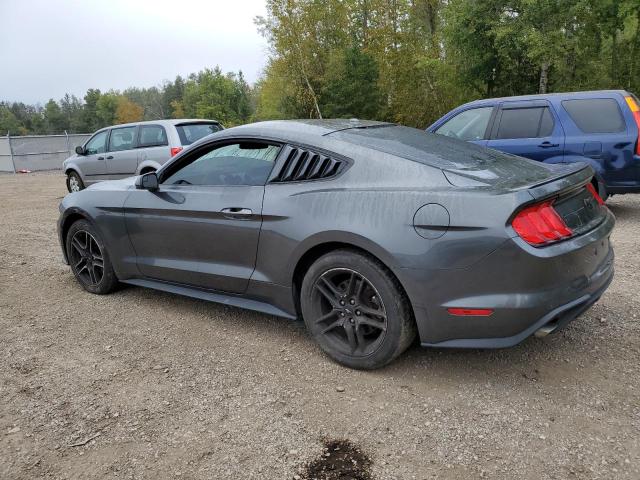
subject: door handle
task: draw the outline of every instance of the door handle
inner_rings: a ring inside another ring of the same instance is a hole
[[[227,207],[229,208],[224,208],[220,211],[226,218],[237,219],[245,219],[252,215],[252,210],[247,208],[235,207]]]
[[[560,145],[558,144],[552,144],[551,142],[547,141],[545,141],[538,145],[541,148],[548,148],[557,147]]]
[[[112,156],[108,156],[105,158],[109,160],[115,158]]]
[[[106,159],[102,156],[100,156],[96,158],[98,159],[96,160],[102,160]]]

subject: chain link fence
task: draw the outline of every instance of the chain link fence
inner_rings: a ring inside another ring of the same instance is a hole
[[[84,144],[91,134],[68,134],[61,135],[6,136],[0,138],[0,172],[17,172],[21,170],[54,170],[62,168],[62,162],[68,157],[74,153],[76,146]]]

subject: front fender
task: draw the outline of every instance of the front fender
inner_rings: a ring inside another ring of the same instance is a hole
[[[72,223],[81,218],[87,221],[102,235],[100,228],[87,212],[81,208],[74,206],[66,206],[65,203],[68,203],[69,196],[74,194],[69,194],[64,198],[59,207],[60,215],[57,224],[57,229],[58,239],[62,250],[64,263],[68,265],[68,258],[66,248],[66,233]]]
[[[124,279],[139,275],[135,259],[135,253],[129,240],[124,217],[124,203],[130,192],[126,187],[127,183],[119,181],[117,182],[103,182],[99,188],[91,188],[67,195],[60,205],[60,217],[58,221],[58,235],[64,256],[65,244],[64,237],[67,229],[75,219],[82,218],[88,221],[96,230],[101,237],[108,251],[116,276],[120,279]]]
[[[70,171],[74,170],[75,171],[82,177],[80,178],[84,178],[84,174],[78,163],[73,156],[63,162],[63,170],[65,175],[68,175]]]

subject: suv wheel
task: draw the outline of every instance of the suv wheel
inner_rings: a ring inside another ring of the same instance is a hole
[[[373,258],[353,250],[338,250],[323,256],[314,263],[304,277],[301,290],[301,307],[306,326],[319,345],[331,358],[348,367],[359,369],[374,369],[386,365],[406,350],[416,336],[416,328],[410,306],[398,282],[386,268]]]
[[[77,192],[83,190],[85,187],[78,173],[74,171],[70,171],[67,175],[66,184],[69,192]]]
[[[100,236],[94,227],[85,220],[79,220],[70,227],[66,239],[66,245],[67,257],[72,270],[77,280],[85,290],[91,293],[100,294],[108,294],[116,288],[118,281],[111,264],[109,255]]]

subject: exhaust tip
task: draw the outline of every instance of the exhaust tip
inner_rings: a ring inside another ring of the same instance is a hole
[[[539,329],[534,333],[535,337],[540,338],[541,338],[545,337],[551,333],[557,328],[557,324],[555,323],[553,324],[548,324],[544,326]]]

